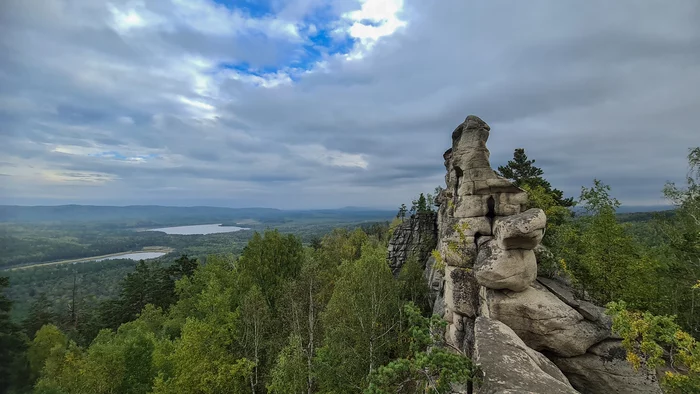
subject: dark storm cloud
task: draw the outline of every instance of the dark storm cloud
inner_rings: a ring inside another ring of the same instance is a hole
[[[228,201],[236,206],[325,207],[352,205],[395,206],[444,182],[443,152],[449,147],[451,131],[469,114],[477,114],[491,125],[490,147],[492,167],[504,164],[520,146],[540,165],[553,185],[575,196],[596,177],[612,185],[614,195],[627,204],[658,204],[663,183],[683,178],[688,147],[700,145],[700,92],[700,5],[694,0],[669,2],[635,1],[570,3],[547,1],[440,2],[406,1],[399,17],[408,25],[381,39],[360,59],[348,61],[341,56],[324,56],[313,73],[299,73],[288,68],[302,57],[307,38],[290,36],[288,21],[305,30],[309,21],[320,26],[345,12],[359,9],[358,2],[273,1],[277,22],[218,19],[224,10],[206,1],[191,1],[196,10],[179,9],[166,0],[144,2],[143,10],[128,2],[107,3],[84,0],[52,0],[41,6],[28,1],[8,0],[0,8],[0,122],[2,174],[11,175],[0,189],[7,200],[39,201],[48,191],[56,202],[140,201],[134,195],[142,195],[143,201]],[[294,79],[269,88],[259,85],[275,77],[237,74],[216,65],[244,62]],[[133,6],[145,28],[116,27],[114,8],[126,13]],[[256,26],[251,31],[229,30],[246,23]],[[350,27],[334,22],[339,30]]]

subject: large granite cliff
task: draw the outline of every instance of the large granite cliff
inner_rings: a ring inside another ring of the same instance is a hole
[[[425,277],[430,285],[435,312],[447,321],[446,342],[470,356],[483,372],[482,383],[474,392],[485,393],[661,393],[656,377],[635,371],[625,360],[625,351],[611,331],[611,322],[601,307],[576,297],[566,281],[537,277],[537,259],[534,250],[543,238],[546,225],[546,214],[540,209],[526,209],[528,195],[491,169],[486,144],[491,128],[477,116],[470,116],[452,132],[452,146],[443,156],[446,169],[446,188],[437,199],[439,206],[437,217],[437,249],[442,260],[438,265],[434,258],[421,253],[426,268]],[[407,238],[404,231],[403,239],[396,239],[401,233],[395,233],[390,254],[396,256],[396,250],[420,250],[422,246],[410,243],[417,237]],[[455,392],[467,392],[467,389],[455,388]],[[396,258],[390,261],[396,267]]]

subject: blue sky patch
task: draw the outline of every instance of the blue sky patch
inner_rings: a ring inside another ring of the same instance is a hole
[[[244,74],[259,76],[263,76],[267,74],[272,74],[292,68],[301,71],[311,70],[315,65],[325,57],[339,54],[343,55],[351,52],[356,42],[356,40],[346,34],[341,37],[332,37],[332,30],[322,29],[307,38],[306,42],[299,44],[298,50],[294,51],[294,55],[276,65],[257,67],[251,66],[250,62],[223,62],[218,65],[217,70],[228,69],[237,71]],[[294,82],[299,78],[290,76]]]
[[[274,13],[271,2],[269,1],[245,0],[212,0],[216,3],[222,5],[231,10],[239,10],[254,18],[262,18],[270,15]]]

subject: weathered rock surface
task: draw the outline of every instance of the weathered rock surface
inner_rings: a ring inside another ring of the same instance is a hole
[[[422,213],[408,218],[395,229],[392,237],[389,243],[388,253],[389,265],[395,275],[399,273],[401,269],[408,259],[413,255],[423,265],[429,257],[431,251],[435,249],[437,244],[437,221],[436,214],[432,213]]]
[[[494,227],[494,235],[499,247],[503,249],[525,249],[532,250],[540,243],[544,235],[544,231],[546,224],[546,217],[544,212],[540,209],[531,209],[522,213],[509,216],[502,218],[498,218]]]
[[[610,329],[605,324],[595,323],[587,320],[578,312],[538,284],[534,284],[522,292],[490,290],[486,292],[486,303],[491,317],[504,323],[514,330],[527,345],[536,350],[542,351],[546,350],[559,356],[570,357],[584,354],[588,348],[610,336]]]
[[[573,394],[577,391],[570,385],[567,379],[557,367],[543,355],[531,349],[507,326],[501,322],[484,317],[477,317],[474,331],[475,343],[474,359],[483,371],[483,382],[478,392],[482,394],[511,393],[528,393]]]
[[[475,317],[478,306],[478,301],[479,285],[475,279],[473,271],[469,269],[450,267],[446,267],[445,271],[446,275],[450,280],[446,282],[444,293],[445,295],[445,303],[452,306],[453,311],[457,312],[462,315],[469,317]]]
[[[537,274],[537,265],[535,255],[532,250],[524,249],[512,249],[506,250],[499,248],[497,243],[493,241],[489,241],[482,245],[479,249],[476,261],[474,268],[475,276],[479,284],[491,289],[508,289],[516,292],[525,290],[535,281]]]
[[[642,370],[636,371],[626,360],[626,352],[619,340],[607,340],[590,348],[586,354],[570,358],[556,357],[551,357],[552,360],[563,373],[567,376],[573,387],[584,394],[614,393],[623,394],[661,394],[663,390],[660,389],[657,377],[653,374],[649,374]]]
[[[597,322],[610,330],[612,326],[612,321],[610,317],[605,314],[605,309],[585,300],[578,299],[569,286],[556,280],[540,277],[536,281],[541,285],[565,303],[573,308],[578,312],[586,319],[593,322]]]
[[[429,249],[415,250],[416,239],[425,240],[423,229],[431,226],[409,223],[394,235],[389,250],[391,267],[397,273],[410,255],[417,255],[425,265],[425,279],[429,285],[433,311],[446,321],[445,339],[448,345],[463,351],[479,364],[483,372],[483,384],[475,393],[577,393],[576,388],[584,393],[660,393],[655,377],[634,371],[624,360],[625,355],[611,331],[611,321],[602,308],[579,297],[565,278],[559,277],[558,265],[551,253],[540,244],[546,230],[546,214],[540,209],[527,209],[528,194],[490,168],[487,143],[491,128],[477,116],[470,116],[452,132],[452,146],[444,154],[446,188],[435,198],[439,206],[437,214],[436,243],[442,265],[428,255]],[[547,276],[557,279],[537,278],[538,267]],[[454,392],[467,392],[467,388],[454,388]]]

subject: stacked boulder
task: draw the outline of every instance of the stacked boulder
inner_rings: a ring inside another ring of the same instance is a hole
[[[546,215],[541,209],[526,209],[527,194],[491,169],[486,144],[490,131],[489,126],[476,116],[469,116],[452,134],[452,148],[444,153],[447,187],[438,198],[438,248],[444,264],[437,264],[431,258],[426,265],[426,276],[431,286],[435,303],[434,311],[442,315],[447,322],[446,341],[451,348],[458,349],[474,359],[485,375],[479,393],[529,392],[540,393],[608,392],[613,393],[660,393],[656,378],[634,370],[627,364],[609,356],[622,352],[619,339],[613,338],[610,319],[603,313],[603,309],[576,297],[565,282],[537,277],[537,259],[534,250],[542,240],[546,225]]]
[[[448,344],[471,354],[474,339],[472,334],[479,303],[479,293],[482,287],[490,289],[502,289],[518,292],[526,290],[537,278],[537,264],[534,249],[542,239],[547,218],[541,209],[533,209],[523,212],[528,194],[497,174],[490,167],[488,150],[486,144],[490,130],[489,126],[478,117],[470,116],[452,134],[453,147],[444,154],[447,171],[446,182],[447,186],[439,200],[438,227],[440,238],[438,249],[445,262],[444,290],[445,318],[448,322]]]

